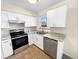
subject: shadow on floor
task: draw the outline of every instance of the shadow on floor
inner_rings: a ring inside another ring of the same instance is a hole
[[[70,57],[64,54],[62,59],[74,59]]]

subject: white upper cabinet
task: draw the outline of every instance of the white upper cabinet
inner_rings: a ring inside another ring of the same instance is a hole
[[[25,27],[37,26],[36,25],[36,18],[32,16],[25,16]]]
[[[32,26],[36,26],[36,18],[31,16],[31,24]]]
[[[24,23],[24,15],[16,14],[17,13],[12,13],[8,12],[8,16],[9,22],[16,23],[16,22],[19,23]]]
[[[18,23],[24,23],[25,22],[24,15],[19,14],[16,16],[20,19],[18,19]]]
[[[9,28],[9,24],[8,19],[7,12],[3,11],[1,11],[1,28]]]
[[[30,16],[25,16],[25,27],[27,27],[31,26]]]
[[[60,7],[59,7],[55,9],[51,10],[47,12],[47,18],[48,16],[47,25],[50,27],[65,27],[66,23],[66,18],[67,10],[67,6],[65,5]]]

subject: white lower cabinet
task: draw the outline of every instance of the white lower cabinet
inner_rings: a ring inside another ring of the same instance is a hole
[[[39,48],[43,50],[43,36],[42,36],[38,34],[30,34],[28,35],[29,39],[29,45],[34,44],[39,47]]]
[[[29,45],[34,44],[35,38],[34,40],[34,36],[33,35],[35,34],[30,34],[28,35],[29,41]]]
[[[64,45],[64,41],[62,42],[58,41],[57,50],[57,58],[55,59],[62,59],[63,55]]]
[[[38,34],[36,35],[37,41],[37,46],[43,50],[43,36]]]
[[[10,39],[8,40],[1,41],[2,45],[3,53],[5,58],[13,54],[12,44]]]

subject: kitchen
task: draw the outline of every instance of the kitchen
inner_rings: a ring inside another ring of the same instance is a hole
[[[75,6],[71,5],[74,2],[63,0],[65,1],[60,0],[59,2],[59,0],[55,1],[49,0],[51,1],[47,0],[48,1],[42,0],[44,1],[39,0],[35,0],[32,2],[32,0],[15,0],[17,1],[11,0],[2,0],[1,3],[1,45],[3,46],[1,46],[3,57],[1,58],[5,59],[9,59],[7,58],[12,59],[10,58],[17,59],[13,57],[11,57],[20,53],[24,50],[28,50],[26,49],[33,44],[35,44],[38,48],[42,50],[49,55],[54,59],[62,59],[63,55],[64,54],[68,56],[66,58],[65,55],[63,59],[69,59],[67,58],[73,59],[77,59],[77,42],[75,45],[74,43],[75,47],[73,47],[72,47],[73,42],[76,37],[75,38],[76,34],[75,32],[75,36],[73,36],[73,33],[69,32],[70,30],[71,32],[70,28],[71,27],[75,27],[77,26],[77,24],[74,26],[70,26],[69,21],[71,20],[68,19],[72,19],[71,14],[72,12],[73,18],[78,18],[74,16],[78,14],[75,13],[77,13],[76,8],[77,10],[76,4],[75,2]],[[71,29],[73,29],[73,32],[77,30],[72,28]],[[74,37],[74,38],[72,42],[71,39],[73,38],[73,37]],[[75,22],[76,21],[72,20],[71,21]],[[69,43],[68,41],[70,38],[70,41]],[[70,11],[73,9],[73,11],[71,12]],[[42,3],[46,2],[45,3],[45,4]],[[35,1],[36,1],[36,3],[34,2]],[[72,43],[70,44],[71,41]],[[71,34],[72,34],[71,36],[70,34]],[[70,36],[69,38],[69,34]],[[71,47],[69,47],[70,45]],[[74,48],[75,48],[76,48],[75,50]]]

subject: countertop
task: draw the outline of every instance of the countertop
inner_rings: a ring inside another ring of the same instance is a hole
[[[28,34],[37,34],[43,36],[43,37],[47,37],[54,40],[60,41],[64,41],[65,35],[66,34],[57,33],[53,32],[53,33],[50,32],[46,34],[40,34],[36,32],[38,31],[31,31],[33,32],[28,32]]]
[[[44,37],[47,37],[54,40],[60,41],[64,41],[65,35],[66,34],[55,33],[51,33],[53,34],[47,33],[49,34],[45,34]]]

